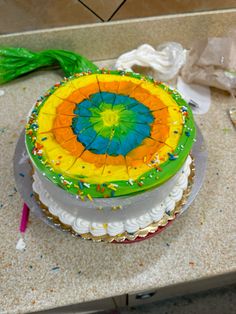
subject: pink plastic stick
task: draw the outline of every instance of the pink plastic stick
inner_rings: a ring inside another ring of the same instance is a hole
[[[26,231],[29,215],[29,209],[27,205],[26,204],[25,202],[22,209],[22,212],[20,226],[20,232],[23,233]]]

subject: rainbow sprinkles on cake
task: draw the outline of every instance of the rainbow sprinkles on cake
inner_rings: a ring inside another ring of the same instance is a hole
[[[126,232],[133,233],[153,222],[160,220],[164,214],[174,210],[176,204],[182,197],[184,190],[187,188],[191,162],[190,152],[196,136],[195,126],[191,110],[178,92],[169,88],[165,85],[136,73],[104,70],[79,73],[65,79],[48,90],[36,103],[29,116],[26,127],[26,146],[34,169],[33,188],[40,200],[54,216],[58,217],[61,222],[72,227],[77,234],[90,233],[94,236],[108,235],[113,236]]]

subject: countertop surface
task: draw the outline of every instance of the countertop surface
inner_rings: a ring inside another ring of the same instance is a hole
[[[158,288],[215,276],[235,272],[235,235],[236,225],[235,221],[236,187],[236,131],[231,124],[227,111],[234,102],[227,93],[212,89],[212,104],[208,114],[196,116],[196,121],[200,127],[208,147],[208,167],[203,187],[191,207],[164,232],[151,239],[131,245],[96,243],[75,238],[68,234],[56,231],[38,220],[34,215],[30,215],[30,222],[25,237],[26,249],[23,253],[16,250],[16,244],[19,237],[18,229],[22,204],[22,200],[16,190],[13,175],[13,156],[16,143],[25,122],[25,118],[33,103],[43,91],[60,79],[59,73],[41,71],[0,87],[0,145],[1,152],[0,167],[1,171],[0,190],[0,219],[1,223],[0,260],[0,313],[20,313],[46,309],[145,290],[151,288]]]
[[[0,245],[0,313],[23,313],[43,310],[73,304],[156,288],[169,287],[175,284],[185,284],[202,279],[221,278],[217,275],[227,276],[236,274],[235,234],[236,226],[235,214],[236,194],[236,131],[229,120],[227,109],[236,104],[227,93],[212,90],[212,105],[208,114],[196,116],[196,120],[205,138],[208,148],[208,167],[203,187],[191,207],[164,232],[149,240],[131,245],[95,243],[74,238],[69,234],[56,231],[40,221],[32,214],[25,237],[26,249],[23,253],[16,250],[16,243],[20,236],[18,231],[22,205],[22,201],[16,189],[13,174],[13,157],[16,143],[25,123],[25,118],[37,97],[62,77],[57,73],[40,71],[0,87],[0,203],[1,238]],[[236,10],[224,11],[163,17],[129,21],[99,24],[99,26],[86,26],[1,36],[0,45],[22,46],[35,50],[55,48],[75,50],[93,60],[117,58],[120,54],[146,42],[154,46],[165,41],[177,41],[187,48],[191,46],[193,38],[197,39],[207,36],[223,36],[235,23]]]

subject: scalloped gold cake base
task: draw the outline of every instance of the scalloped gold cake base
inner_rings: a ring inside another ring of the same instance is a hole
[[[188,185],[186,189],[183,193],[183,195],[180,201],[176,203],[175,209],[171,211],[169,216],[165,213],[161,220],[152,223],[146,227],[139,230],[132,234],[125,232],[121,234],[114,236],[105,235],[101,236],[94,236],[90,233],[78,234],[74,231],[70,225],[63,224],[58,217],[51,214],[46,206],[39,200],[39,196],[35,192],[36,199],[45,215],[50,219],[55,226],[60,226],[61,230],[64,231],[70,232],[73,236],[89,240],[96,242],[109,242],[107,243],[116,242],[131,242],[135,241],[138,237],[140,238],[144,238],[151,234],[156,233],[159,227],[165,227],[168,223],[176,218],[176,215],[180,213],[182,208],[185,204],[191,192],[194,180],[195,172],[194,158],[191,156],[193,160],[190,166],[191,171],[188,180]]]

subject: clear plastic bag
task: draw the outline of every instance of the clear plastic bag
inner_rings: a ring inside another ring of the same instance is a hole
[[[181,75],[185,82],[198,84],[208,86],[210,86],[229,91],[232,94],[236,95],[236,57],[235,59],[236,51],[236,29],[230,32],[227,37],[215,38],[207,38],[194,43],[187,57],[186,62],[181,71]]]

